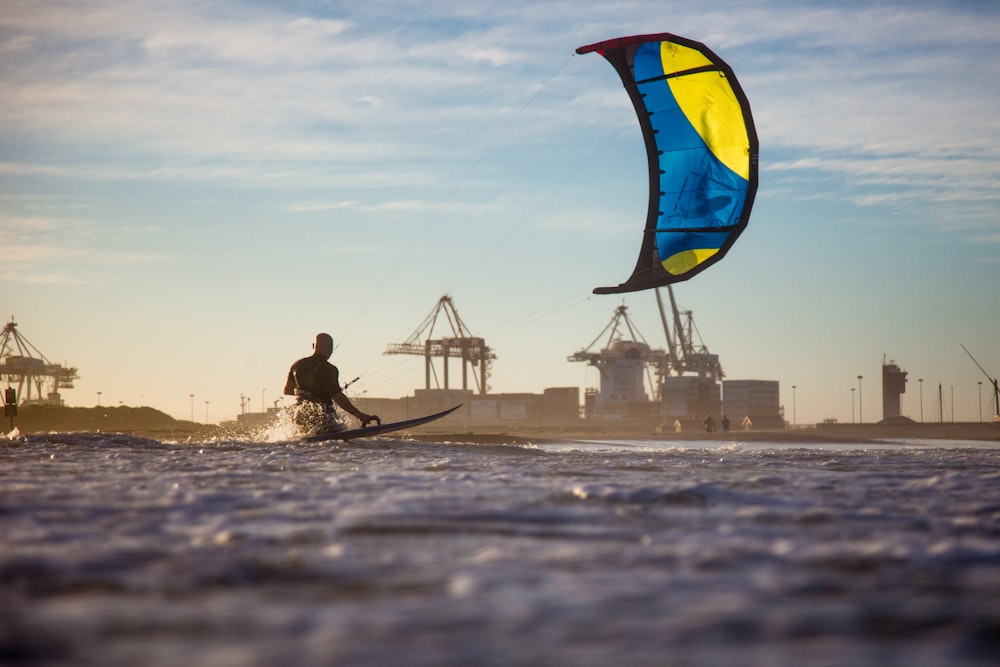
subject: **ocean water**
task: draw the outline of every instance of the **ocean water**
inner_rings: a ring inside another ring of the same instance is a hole
[[[21,436],[0,440],[0,664],[133,666],[492,665],[873,665],[882,666],[1000,665],[1000,444],[926,441],[883,445],[758,443],[674,442],[591,441],[524,445],[377,439],[332,444],[262,441],[165,442],[132,436],[78,433]]]

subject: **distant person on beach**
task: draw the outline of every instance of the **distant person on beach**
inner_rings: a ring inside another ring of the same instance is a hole
[[[378,415],[369,415],[356,408],[339,385],[339,369],[328,361],[333,351],[333,339],[328,333],[319,333],[313,345],[314,352],[311,356],[300,359],[290,367],[283,394],[296,396],[296,403],[292,410],[293,420],[304,434],[311,435],[340,431],[346,428],[339,420],[334,403],[359,420],[364,427],[371,421],[382,423]]]
[[[730,422],[725,414],[724,414],[720,423],[723,432],[729,432],[730,428]]]
[[[710,414],[704,421],[705,430],[709,433],[713,433],[716,427],[713,419]]]

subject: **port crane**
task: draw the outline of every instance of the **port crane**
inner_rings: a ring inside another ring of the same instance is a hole
[[[628,308],[623,302],[616,309],[609,323],[587,347],[569,356],[567,360],[573,362],[585,362],[598,369],[601,379],[601,395],[604,402],[634,402],[647,400],[642,380],[643,372],[653,391],[654,400],[658,402],[662,379],[669,367],[669,358],[664,350],[651,348],[628,314]],[[595,351],[595,346],[603,339],[602,348]]]
[[[458,314],[451,296],[446,294],[439,299],[436,305],[414,332],[402,343],[388,345],[384,355],[410,355],[423,356],[425,360],[425,389],[432,389],[432,384],[437,384],[437,388],[442,388],[449,389],[449,359],[460,359],[462,371],[462,390],[468,390],[470,370],[478,393],[486,394],[488,390],[487,381],[492,362],[496,357],[494,351],[486,345],[485,338],[473,336]],[[446,320],[451,330],[451,335],[434,337],[434,331],[439,319]],[[442,378],[439,379],[433,361],[436,357],[442,359]]]
[[[710,353],[695,325],[692,310],[683,311],[678,307],[672,287],[668,286],[669,307],[658,288],[655,293],[667,346],[666,350],[654,348],[644,339],[629,316],[627,307],[623,304],[617,307],[611,321],[590,345],[566,358],[572,362],[586,362],[600,370],[601,390],[587,390],[588,406],[592,400],[595,413],[616,414],[638,414],[649,401],[645,388],[646,383],[652,388],[653,404],[663,405],[666,410],[681,410],[681,414],[708,414],[720,412],[719,386],[724,376],[718,356]],[[603,346],[597,350],[593,349],[603,340]]]
[[[672,286],[667,286],[672,317],[668,318],[666,309],[659,287],[654,290],[667,344],[669,371],[678,376],[689,374],[696,374],[700,377],[710,378],[716,382],[721,382],[724,376],[723,370],[717,354],[711,354],[701,338],[693,319],[693,312],[689,310],[682,311],[678,308]]]
[[[16,383],[17,400],[21,403],[48,403],[61,404],[59,389],[73,388],[73,381],[78,378],[77,369],[50,362],[45,356],[18,331],[17,324],[12,316],[11,321],[4,326],[0,340],[0,376],[9,383]],[[42,391],[48,384],[48,391]]]

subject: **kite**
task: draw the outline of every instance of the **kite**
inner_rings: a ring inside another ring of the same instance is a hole
[[[747,225],[757,187],[758,142],[747,99],[730,66],[702,43],[667,33],[618,38],[576,48],[578,54],[597,52],[604,56],[618,72],[638,116],[647,154],[649,177],[649,201],[638,261],[630,278],[619,286],[594,288],[596,294],[631,292],[685,281],[723,258]]]

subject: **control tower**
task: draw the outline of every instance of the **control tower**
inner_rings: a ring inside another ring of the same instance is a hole
[[[883,421],[892,421],[901,419],[901,396],[905,390],[907,372],[900,369],[893,360],[887,363],[884,358],[882,370],[883,417]]]
[[[59,389],[73,388],[73,380],[78,379],[77,369],[52,363],[17,330],[17,326],[12,317],[10,322],[5,325],[0,340],[0,378],[5,379],[8,384],[16,383],[17,401],[21,404],[62,404]]]

